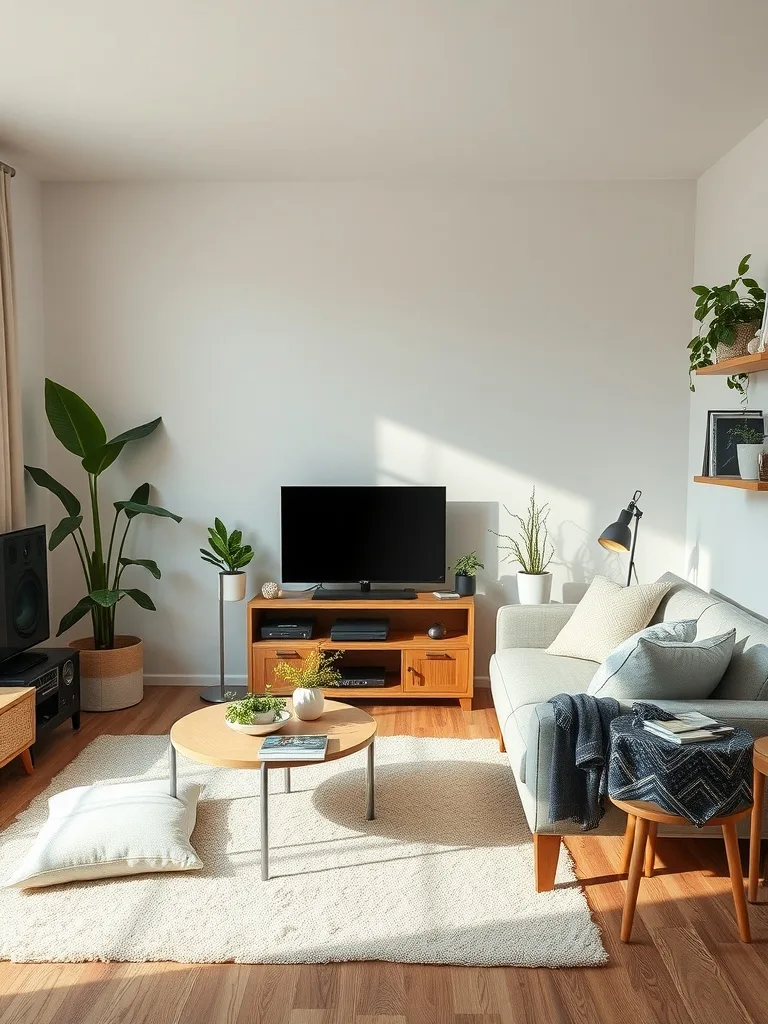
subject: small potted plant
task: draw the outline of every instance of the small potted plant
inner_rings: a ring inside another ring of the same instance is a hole
[[[243,570],[251,561],[254,553],[251,545],[242,545],[242,532],[236,529],[229,533],[221,520],[216,517],[213,528],[208,527],[208,543],[211,550],[200,548],[201,556],[204,561],[215,566],[220,571],[221,581],[220,593],[222,601],[235,602],[244,600],[246,587],[246,576]]]
[[[278,729],[290,719],[291,715],[286,708],[286,699],[271,694],[271,689],[268,684],[263,695],[251,693],[242,699],[233,701],[228,707],[225,716],[226,723],[232,730],[252,735],[265,735]],[[225,694],[229,697],[234,694]]]
[[[322,652],[314,648],[298,666],[282,661],[276,665],[274,671],[276,678],[284,680],[294,687],[293,698],[293,709],[297,718],[304,721],[310,721],[319,718],[323,711],[324,705],[323,689],[338,686],[342,675],[333,665],[343,655],[343,651]]]
[[[736,444],[738,463],[741,478],[747,480],[755,480],[759,478],[759,461],[760,455],[765,449],[765,436],[764,429],[759,429],[746,423],[730,429],[730,438],[732,443]]]
[[[748,344],[759,329],[764,316],[766,293],[753,278],[747,276],[751,254],[747,254],[739,264],[736,277],[729,283],[719,286],[696,285],[692,290],[697,295],[694,316],[700,324],[699,332],[689,344],[689,390],[694,391],[693,375],[696,370],[712,365],[716,362],[748,354]],[[728,386],[744,396],[749,377],[744,374],[728,376]]]
[[[455,592],[463,596],[473,596],[476,592],[476,576],[478,569],[486,568],[477,555],[476,550],[468,554],[460,556],[452,567],[455,575]]]
[[[524,518],[505,509],[521,525],[518,539],[502,534],[495,535],[507,543],[499,544],[499,548],[508,552],[502,560],[509,559],[519,563],[522,569],[517,573],[518,593],[520,604],[533,605],[549,603],[551,593],[552,575],[547,569],[555,552],[548,538],[547,519],[550,511],[548,504],[537,506],[534,487],[531,495],[527,511]]]

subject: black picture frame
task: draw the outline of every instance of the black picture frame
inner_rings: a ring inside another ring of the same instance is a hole
[[[735,427],[743,424],[745,420],[762,420],[764,428],[763,410],[731,410],[709,410],[707,414],[707,427],[702,472],[703,476],[740,477],[736,446],[731,440],[730,431]]]

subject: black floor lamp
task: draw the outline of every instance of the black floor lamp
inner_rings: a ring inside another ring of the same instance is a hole
[[[633,569],[637,579],[637,574],[634,568],[634,559],[639,523],[643,513],[636,505],[642,494],[641,490],[636,490],[626,509],[619,513],[618,520],[610,525],[603,531],[598,540],[599,544],[608,550],[626,552],[630,552],[627,586],[631,583]],[[634,518],[634,530],[630,529]]]

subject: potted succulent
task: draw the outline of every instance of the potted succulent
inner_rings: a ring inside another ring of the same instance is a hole
[[[200,548],[201,557],[206,562],[215,566],[220,571],[220,593],[222,601],[235,602],[244,600],[246,588],[246,576],[243,570],[252,560],[254,553],[251,545],[242,545],[242,532],[236,529],[229,533],[221,520],[216,517],[213,528],[208,528],[208,543],[211,550]]]
[[[762,430],[746,423],[730,429],[730,441],[736,444],[739,470],[741,478],[747,480],[755,480],[759,478],[759,463],[760,455],[765,449],[765,438],[764,427]]]
[[[87,477],[90,508],[90,525],[84,529],[85,518],[80,501],[74,493],[39,467],[25,466],[34,483],[51,491],[63,505],[66,515],[51,532],[48,547],[52,551],[68,538],[72,538],[83,572],[87,593],[61,619],[57,636],[68,630],[87,614],[91,617],[93,636],[71,641],[70,646],[80,651],[81,707],[89,711],[115,710],[137,704],[143,697],[143,664],[142,643],[139,637],[115,634],[116,608],[126,597],[145,610],[155,611],[155,605],[150,596],[140,589],[125,586],[123,574],[137,566],[159,579],[162,573],[154,560],[129,558],[125,553],[128,533],[135,518],[141,514],[181,521],[181,517],[149,503],[151,488],[149,483],[142,483],[127,500],[116,501],[108,538],[102,532],[103,510],[99,500],[100,477],[118,458],[126,444],[146,438],[162,423],[160,417],[121,433],[110,440],[100,419],[80,396],[47,378],[45,384],[45,410],[52,432],[64,448],[79,458]]]
[[[338,686],[341,679],[341,673],[334,667],[334,663],[343,656],[343,651],[322,652],[315,648],[302,661],[301,666],[295,666],[283,661],[276,665],[274,671],[276,677],[285,681],[294,687],[293,698],[293,710],[299,720],[310,721],[319,718],[323,711],[324,705],[323,689]]]
[[[499,548],[508,552],[503,559],[513,560],[522,566],[517,575],[519,603],[528,605],[547,604],[551,595],[552,573],[546,570],[553,557],[554,550],[548,538],[547,519],[550,511],[547,503],[540,506],[536,503],[534,487],[531,495],[527,511],[524,518],[505,509],[521,525],[518,539],[504,534],[495,535],[507,543],[499,544]]]
[[[716,362],[748,354],[748,344],[759,329],[764,317],[766,293],[753,278],[747,276],[751,254],[747,254],[739,264],[736,277],[729,283],[719,286],[695,285],[692,290],[696,296],[694,317],[701,324],[698,333],[689,344],[689,389],[694,392],[693,374],[696,370],[712,365]],[[728,376],[728,386],[745,396],[748,377],[744,374]]]
[[[225,716],[226,723],[232,730],[251,735],[265,735],[278,729],[290,719],[291,715],[286,708],[286,699],[272,694],[268,683],[263,695],[251,693],[242,699],[233,701],[228,707]],[[232,693],[225,696],[234,696]]]
[[[459,557],[452,568],[455,576],[455,592],[463,596],[473,596],[476,592],[476,576],[478,569],[485,569],[475,550],[468,554]]]

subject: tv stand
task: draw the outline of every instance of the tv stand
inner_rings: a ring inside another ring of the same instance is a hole
[[[398,698],[413,702],[431,698],[457,698],[463,711],[471,711],[473,694],[474,634],[474,598],[466,597],[446,602],[429,593],[373,591],[365,594],[355,590],[352,597],[341,597],[346,591],[331,591],[329,598],[308,592],[286,592],[278,599],[253,598],[247,605],[247,659],[249,692],[263,693],[268,682],[274,694],[290,696],[293,688],[273,672],[280,661],[299,667],[312,652],[342,651],[338,668],[384,671],[385,685],[329,688],[323,691],[326,697],[344,701],[357,698],[378,703]],[[388,618],[391,627],[386,640],[356,641],[332,641],[331,629],[339,617],[362,619]],[[260,628],[264,619],[274,616],[276,612],[282,616],[311,617],[314,621],[313,639],[261,639]],[[426,631],[437,621],[447,630],[444,639],[432,640]]]
[[[346,601],[371,600],[377,601],[406,600],[412,600],[416,598],[416,591],[411,588],[397,589],[388,589],[372,590],[369,583],[361,583],[360,589],[331,589],[320,586],[313,593],[312,601]]]

